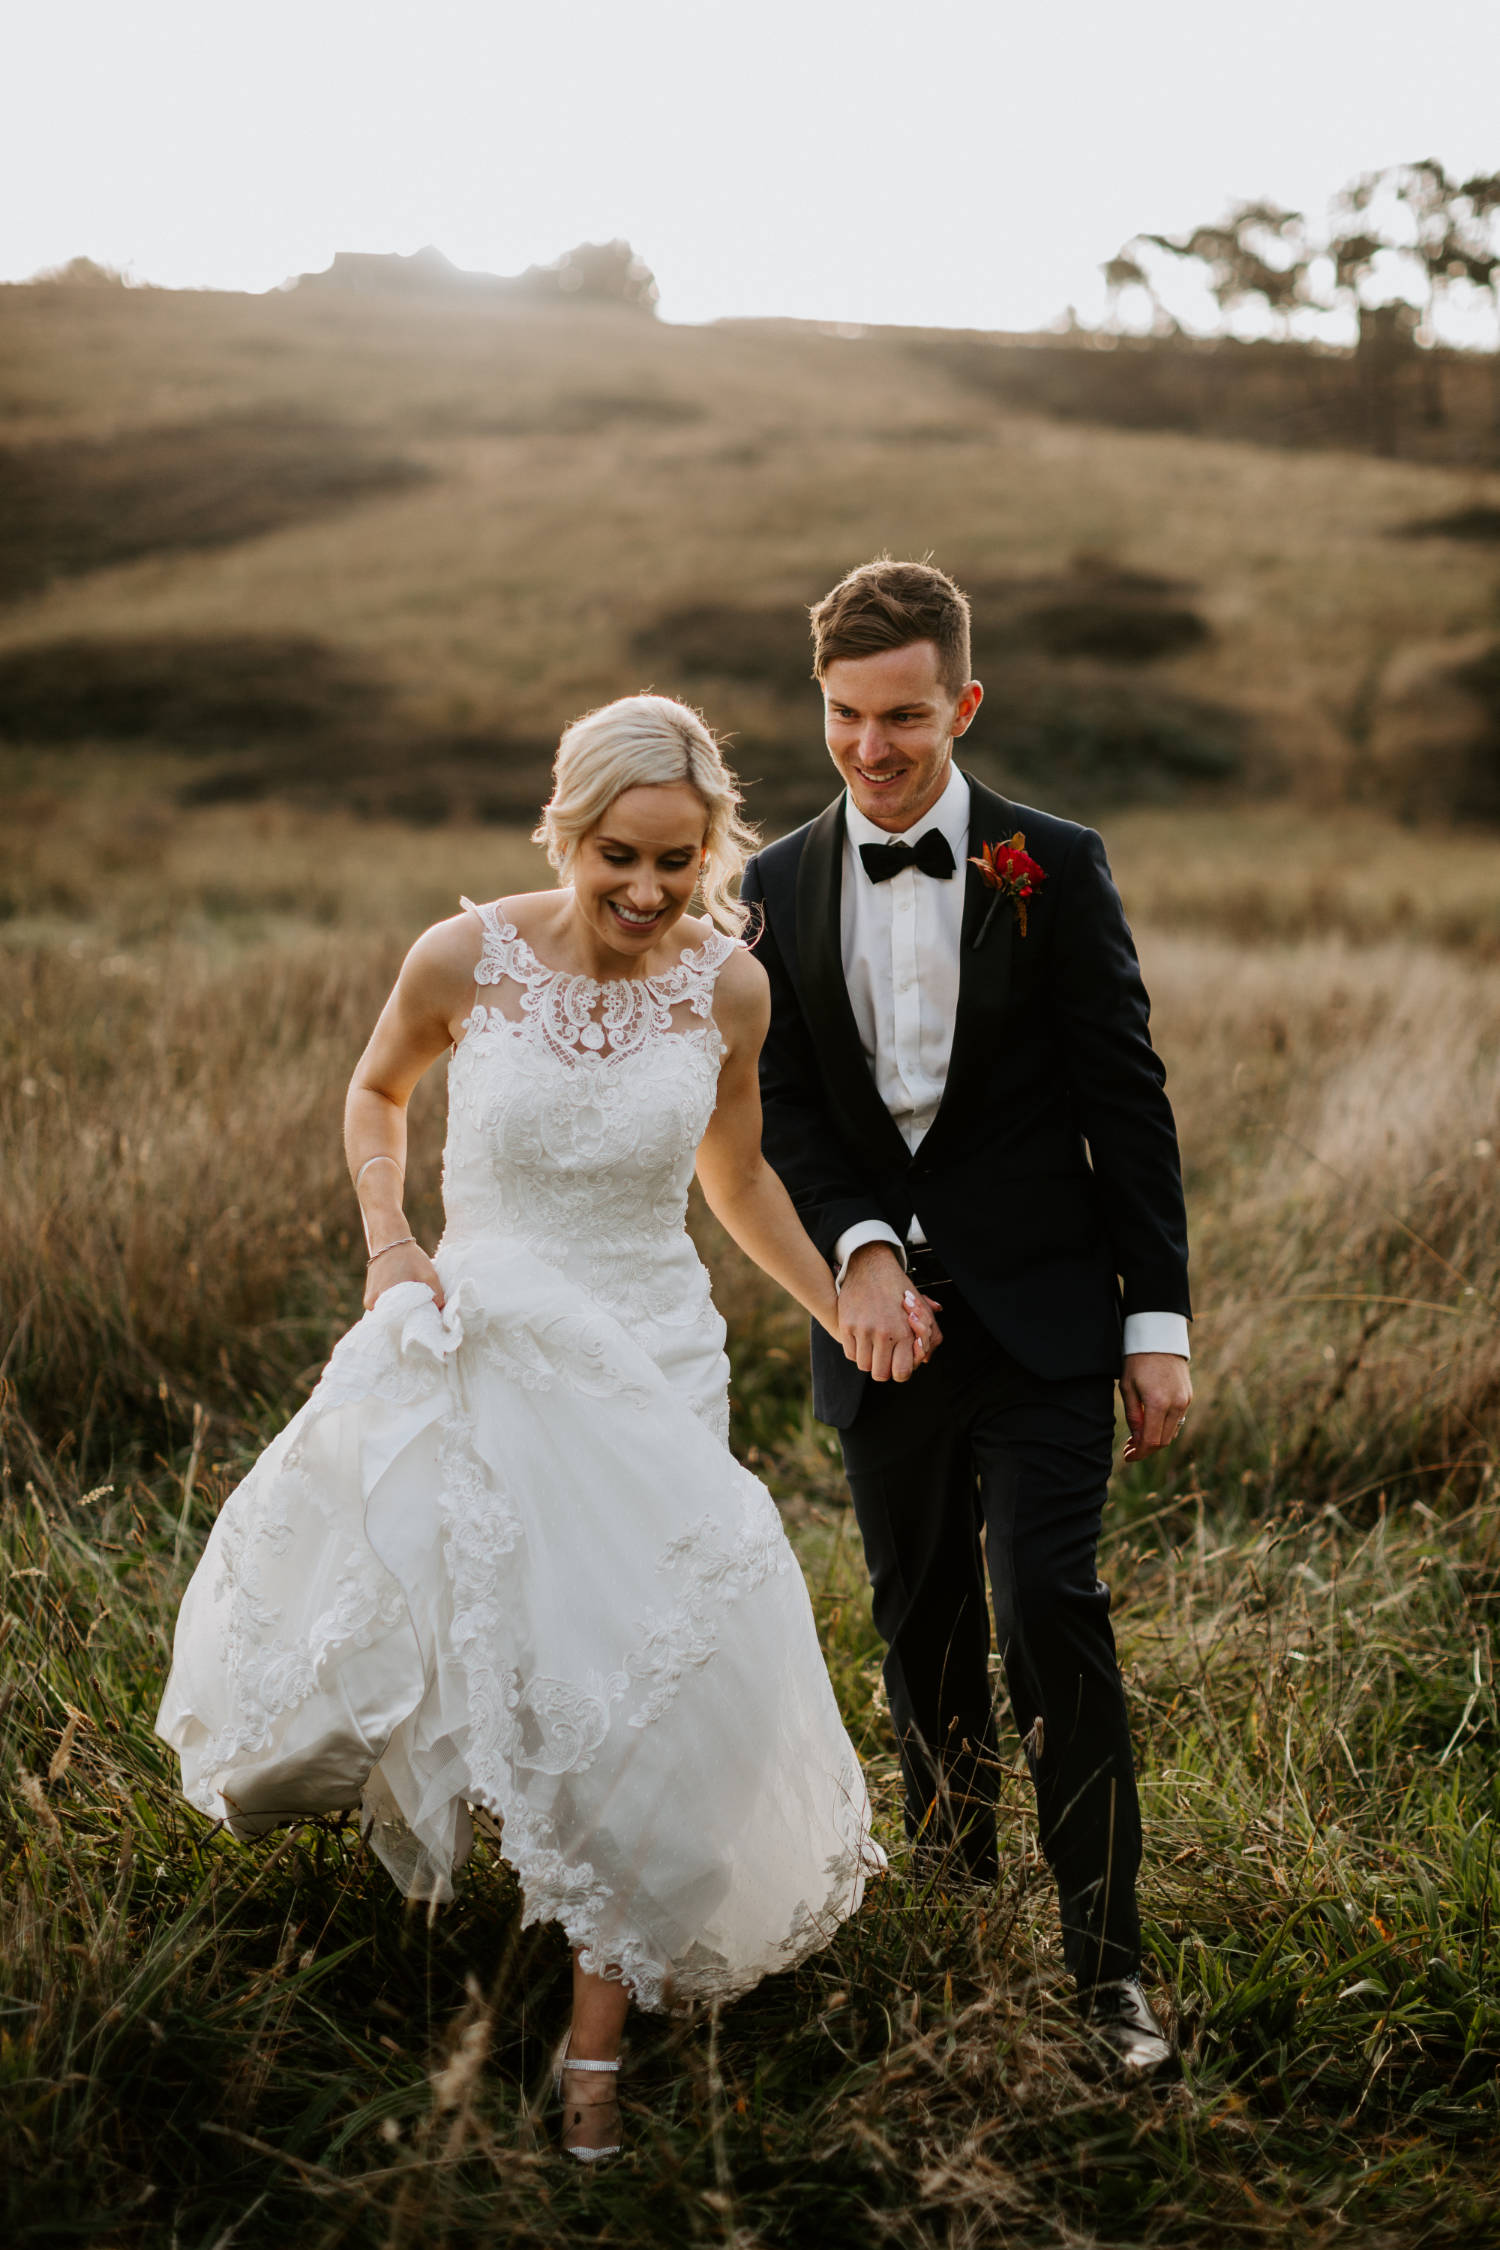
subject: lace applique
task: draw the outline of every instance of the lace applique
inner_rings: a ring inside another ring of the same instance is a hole
[[[687,1669],[709,1662],[719,1644],[716,1618],[724,1605],[754,1591],[768,1576],[791,1566],[791,1552],[772,1503],[765,1501],[769,1516],[758,1506],[747,1507],[745,1527],[731,1545],[712,1517],[703,1517],[665,1549],[659,1564],[664,1576],[680,1571],[688,1583],[670,1613],[649,1625],[643,1644],[626,1658],[627,1671],[637,1683],[652,1683],[652,1691],[630,1718],[631,1727],[644,1728],[658,1721],[675,1698]],[[755,1494],[764,1498],[764,1489],[746,1477]]]
[[[453,1648],[466,1680],[471,1733],[467,1761],[473,1798],[502,1821],[506,1856],[523,1882],[526,1924],[559,1919],[570,1934],[594,1931],[608,1912],[610,1894],[588,1862],[569,1862],[558,1850],[541,1817],[512,1783],[514,1771],[529,1764],[524,1735],[528,1715],[540,1747],[536,1770],[549,1774],[567,1772],[570,1726],[580,1759],[596,1750],[608,1729],[596,1719],[604,1697],[597,1679],[568,1696],[567,1683],[539,1681],[540,1706],[502,1660],[507,1643],[501,1593],[504,1560],[520,1539],[520,1520],[494,1473],[475,1450],[471,1419],[456,1407],[444,1422],[440,1442],[440,1510],[446,1527],[445,1558],[450,1584],[465,1588],[466,1599],[452,1619]]]
[[[488,989],[511,984],[518,1014],[507,1007],[477,1008],[453,1058],[449,1076],[449,1132],[444,1164],[445,1246],[461,1256],[468,1243],[515,1242],[565,1273],[652,1349],[700,1346],[703,1367],[717,1370],[713,1389],[693,1387],[693,1407],[721,1440],[727,1436],[723,1326],[684,1226],[697,1148],[714,1112],[722,1045],[712,1014],[714,983],[735,942],[715,932],[660,978],[600,983],[548,970],[493,906],[475,908],[485,934],[477,980]],[[597,1005],[604,1010],[600,1048],[583,1044]]]
[[[606,1678],[594,1671],[582,1683],[535,1677],[528,1681],[515,1706],[520,1738],[515,1761],[520,1767],[554,1776],[585,1770],[609,1731],[611,1706],[628,1686],[624,1673]]]
[[[486,1360],[496,1370],[528,1390],[549,1391],[559,1384],[594,1398],[624,1396],[639,1409],[650,1403],[651,1391],[621,1374],[614,1362],[611,1340],[603,1325],[583,1318],[555,1318],[541,1325],[529,1321],[491,1322],[483,1334],[482,1346]]]
[[[684,1006],[711,1027],[714,980],[738,941],[715,930],[700,945],[684,952],[670,969],[654,977],[601,980],[548,968],[493,903],[480,907],[465,897],[460,903],[480,918],[485,940],[475,975],[476,986],[493,986],[509,980],[521,988],[523,1015],[535,1024],[551,1051],[566,1061],[618,1059],[638,1052],[654,1036],[674,1031],[673,1010]]]
[[[282,1610],[266,1581],[292,1545],[317,1483],[302,1468],[295,1443],[298,1426],[309,1413],[305,1407],[280,1441],[264,1454],[240,1489],[246,1504],[225,1512],[216,1528],[213,1586],[222,1613],[222,1661],[234,1684],[235,1718],[203,1746],[199,1763],[208,1780],[192,1796],[201,1809],[210,1811],[219,1772],[268,1746],[279,1719],[311,1697],[332,1660],[368,1647],[404,1617],[402,1589],[365,1542],[352,1548],[333,1588],[333,1598],[292,1646],[276,1636]]]

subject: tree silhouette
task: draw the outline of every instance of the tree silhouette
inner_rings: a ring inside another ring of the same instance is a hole
[[[1478,175],[1460,183],[1434,158],[1363,174],[1335,199],[1334,211],[1339,230],[1334,241],[1337,284],[1353,297],[1356,307],[1371,307],[1371,284],[1382,268],[1396,288],[1377,303],[1383,310],[1404,299],[1420,316],[1415,341],[1430,346],[1438,340],[1440,313],[1449,294],[1468,288],[1487,294],[1500,315],[1500,175]],[[1439,361],[1423,355],[1426,419],[1438,425],[1446,419]]]
[[[1313,254],[1302,213],[1285,210],[1264,198],[1235,205],[1223,219],[1179,237],[1150,233],[1133,238],[1177,258],[1197,262],[1206,268],[1209,287],[1222,314],[1228,316],[1242,306],[1259,302],[1266,307],[1284,337],[1288,332],[1292,314],[1310,303],[1309,276]]]
[[[1436,334],[1436,313],[1450,255],[1452,182],[1436,159],[1364,173],[1341,192],[1334,205],[1347,249],[1343,265],[1349,274],[1359,320],[1360,346],[1370,360],[1371,379],[1380,380],[1386,367],[1417,341],[1431,342]],[[1446,419],[1439,368],[1428,360],[1423,387],[1426,420],[1436,427]],[[1369,289],[1383,267],[1394,287],[1372,304]],[[1397,308],[1403,303],[1413,308],[1416,318],[1403,320]]]
[[[1158,329],[1165,321],[1147,252],[1200,266],[1226,328],[1243,307],[1261,305],[1281,340],[1289,337],[1297,313],[1344,311],[1352,318],[1368,441],[1385,453],[1395,451],[1402,368],[1416,369],[1424,418],[1434,427],[1447,421],[1442,360],[1429,348],[1438,342],[1448,302],[1474,293],[1487,298],[1500,328],[1500,172],[1457,180],[1435,157],[1362,173],[1331,200],[1327,227],[1314,231],[1302,215],[1263,198],[1237,203],[1223,218],[1180,235],[1141,233],[1104,265],[1109,325],[1117,324],[1122,293],[1139,285],[1152,297]],[[1500,357],[1495,355],[1494,427],[1500,432]]]
[[[1470,176],[1460,188],[1460,221],[1456,259],[1461,278],[1488,296],[1500,330],[1500,172]],[[1500,434],[1500,347],[1493,359],[1492,423]]]
[[[1488,295],[1500,320],[1500,172],[1457,181],[1435,157],[1363,173],[1332,198],[1329,228],[1315,236],[1303,215],[1263,198],[1237,204],[1222,219],[1181,234],[1143,233],[1131,238],[1103,268],[1112,318],[1124,289],[1139,285],[1158,301],[1143,249],[1202,266],[1212,296],[1226,320],[1244,305],[1264,305],[1284,337],[1297,311],[1345,308],[1355,317],[1401,301],[1417,309],[1420,344],[1436,342],[1445,298],[1466,287]]]
[[[1118,331],[1121,299],[1127,289],[1139,288],[1147,294],[1153,309],[1153,325],[1160,318],[1162,309],[1150,276],[1137,258],[1131,256],[1128,245],[1101,267],[1105,282],[1107,303],[1106,326]]]

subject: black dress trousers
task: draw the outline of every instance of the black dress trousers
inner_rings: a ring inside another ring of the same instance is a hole
[[[1026,1371],[995,1342],[951,1284],[923,1284],[941,1307],[942,1347],[907,1383],[869,1383],[859,1414],[842,1434],[845,1464],[873,1587],[875,1623],[888,1648],[883,1673],[902,1758],[907,1828],[923,1861],[952,1860],[979,1881],[998,1874],[994,1804],[999,1757],[988,1671],[990,1624],[984,1579],[987,1558],[998,1646],[1037,1797],[1040,1841],[1059,1888],[1065,1959],[1080,1987],[1133,1974],[1141,1961],[1135,1886],[1141,1851],[1140,1818],[1124,1696],[1096,1553],[1114,1440],[1114,1382],[1107,1374],[1047,1381]]]

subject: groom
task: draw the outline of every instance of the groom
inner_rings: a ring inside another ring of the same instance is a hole
[[[979,709],[965,596],[935,567],[881,560],[853,570],[813,609],[814,671],[825,697],[827,745],[846,791],[814,821],[761,851],[746,868],[742,894],[764,921],[755,949],[771,980],[773,1018],[761,1061],[765,1152],[839,1277],[842,1345],[813,1330],[814,1412],[837,1427],[865,1552],[918,1865],[956,1865],[980,1883],[999,1875],[994,1810],[999,1753],[991,1700],[985,1562],[1011,1702],[1037,1795],[1040,1841],[1058,1884],[1065,1956],[1087,2015],[1126,2072],[1154,2071],[1171,2058],[1139,1983],[1139,1814],[1126,1709],[1096,1552],[1113,1451],[1115,1382],[1120,1381],[1134,1460],[1172,1441],[1190,1403],[1186,1226],[1176,1137],[1132,940],[1098,835],[1069,821],[1010,802],[958,771],[951,752]],[[938,1304],[943,1344],[924,1366],[902,1304],[914,1286]]]

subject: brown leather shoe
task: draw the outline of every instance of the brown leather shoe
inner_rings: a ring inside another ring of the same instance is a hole
[[[1113,2071],[1124,2081],[1133,2082],[1175,2074],[1179,2060],[1146,1999],[1139,1978],[1131,1977],[1090,1987],[1079,1994],[1080,2012],[1101,2046],[1107,2051]]]

